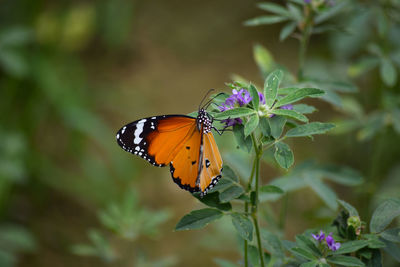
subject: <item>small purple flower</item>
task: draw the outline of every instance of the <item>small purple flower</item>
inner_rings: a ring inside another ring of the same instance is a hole
[[[289,104],[288,105],[284,105],[280,107],[280,109],[289,110],[293,110],[293,105]]]
[[[218,109],[222,112],[233,108],[233,106],[227,105],[224,103],[220,106],[218,106]]]
[[[226,119],[221,121],[224,122],[226,126],[225,127],[233,126],[237,124],[241,124],[244,122],[239,118],[236,118],[232,119]]]
[[[238,106],[243,106],[248,104],[252,99],[249,92],[248,91],[244,89],[240,89],[240,91],[238,91],[235,89],[232,90],[233,95],[231,96],[235,96],[238,104],[240,105]]]
[[[266,104],[265,96],[262,94],[264,93],[258,92],[260,102],[264,105]]]
[[[320,229],[320,233],[316,235],[312,234],[312,237],[319,242],[321,242],[325,239],[325,235],[323,231],[321,230]]]
[[[225,104],[231,107],[232,109],[235,104],[237,100],[236,96],[234,95],[232,95],[225,100]]]
[[[339,249],[341,245],[339,242],[335,242],[332,236],[332,233],[331,233],[325,238],[327,239],[325,239],[328,246],[330,250],[335,251]]]
[[[304,3],[309,4],[311,3],[311,0],[304,0]]]

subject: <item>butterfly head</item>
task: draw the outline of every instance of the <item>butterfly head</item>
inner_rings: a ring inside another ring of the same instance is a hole
[[[201,108],[198,113],[197,120],[197,127],[199,131],[202,129],[203,129],[203,133],[206,134],[210,132],[212,127],[212,117],[206,112],[204,108]]]

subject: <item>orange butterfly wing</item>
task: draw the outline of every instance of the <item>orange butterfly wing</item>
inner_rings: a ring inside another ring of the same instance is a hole
[[[217,183],[219,178],[221,177],[222,161],[218,148],[211,132],[203,133],[204,123],[201,124],[202,130],[197,129],[198,119],[192,117],[181,115],[166,115],[146,118],[130,123],[119,130],[116,137],[119,145],[125,150],[143,158],[153,165],[162,167],[170,163],[170,170],[173,180],[182,188],[191,192],[201,191],[204,194]]]
[[[205,193],[215,185],[216,185],[221,177],[222,168],[223,162],[217,145],[213,135],[211,131],[203,135],[203,153],[202,162],[203,166],[202,171],[199,178],[200,186],[201,191]]]

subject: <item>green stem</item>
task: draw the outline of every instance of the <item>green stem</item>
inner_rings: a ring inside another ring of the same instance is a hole
[[[256,163],[257,163],[256,159],[254,159],[251,173],[249,179],[248,178],[247,192],[251,191],[251,187],[253,180],[254,174],[256,167]],[[245,238],[244,243],[244,255],[245,267],[248,267],[248,242]],[[245,208],[244,206],[245,212],[245,214],[248,214],[248,208],[249,210],[248,203],[249,202],[245,202]]]
[[[300,39],[299,58],[298,80],[298,81],[302,81],[304,78],[304,67],[306,55],[307,48],[310,36],[311,36],[312,28],[312,24],[313,20],[312,15],[313,17],[312,11],[310,8],[306,7],[305,12],[305,17],[306,17],[304,25],[302,30],[302,34]]]
[[[254,195],[255,193],[254,199],[252,202],[252,208],[251,212],[253,221],[255,226],[259,255],[261,267],[265,267],[264,259],[264,255],[262,246],[261,239],[260,231],[258,221],[258,206],[259,198],[258,200],[259,186],[260,162],[260,161],[262,154],[262,148],[258,143],[253,133],[251,136],[253,143],[253,144],[255,151],[255,188]]]

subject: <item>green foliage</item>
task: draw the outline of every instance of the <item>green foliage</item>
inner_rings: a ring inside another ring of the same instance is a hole
[[[184,230],[199,229],[204,227],[211,222],[220,218],[223,214],[222,212],[216,209],[206,208],[202,209],[193,211],[183,217],[178,223],[175,228],[175,230],[179,231],[180,230]]]

